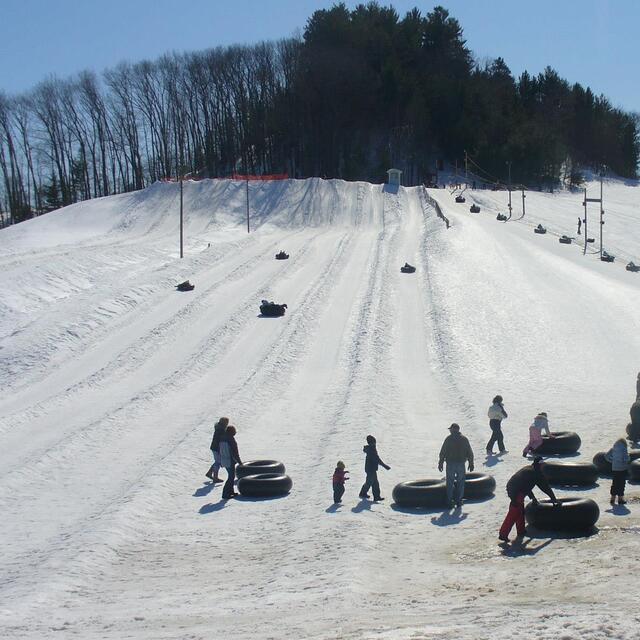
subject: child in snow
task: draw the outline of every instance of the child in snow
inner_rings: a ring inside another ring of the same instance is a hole
[[[503,438],[503,434],[501,428],[501,422],[508,417],[506,410],[504,408],[503,399],[501,395],[494,396],[494,398],[488,412],[488,416],[490,420],[490,426],[492,433],[491,437],[487,444],[486,449],[487,455],[493,455],[493,445],[497,442],[501,454],[506,452]]]
[[[390,467],[381,460],[376,449],[376,440],[374,436],[368,434],[367,439],[367,445],[363,446],[363,450],[366,455],[365,466],[366,480],[361,489],[359,495],[361,499],[369,498],[367,493],[370,487],[373,492],[373,497],[374,501],[380,501],[385,499],[380,496],[380,489],[377,477],[378,466],[382,466],[389,471]]]
[[[343,461],[338,461],[332,478],[333,486],[334,503],[340,503],[345,490],[344,482],[350,478],[346,474],[345,465]]]
[[[549,428],[548,418],[546,412],[540,412],[534,419],[533,423],[529,426],[529,442],[523,451],[523,457],[526,457],[529,453],[533,453],[543,444],[542,432],[544,431],[548,437],[552,437]]]
[[[630,458],[628,451],[627,443],[624,438],[619,438],[605,456],[612,466],[612,483],[610,491],[610,504],[614,506],[616,495],[618,498],[618,504],[621,505],[627,504],[624,498],[624,493]]]

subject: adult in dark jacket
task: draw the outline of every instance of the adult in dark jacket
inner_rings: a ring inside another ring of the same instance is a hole
[[[640,426],[640,373],[638,373],[636,384],[636,400],[631,407],[630,411],[631,423],[635,426]]]
[[[468,439],[460,433],[460,426],[453,422],[449,428],[450,434],[444,441],[440,451],[438,469],[442,472],[445,461],[446,463],[447,502],[450,507],[456,506],[461,507],[463,498],[465,481],[465,462],[469,464],[469,471],[473,471],[474,467],[473,453]]]
[[[376,447],[376,440],[374,436],[368,434],[367,439],[367,444],[363,448],[364,453],[366,454],[365,465],[366,480],[361,489],[359,495],[362,500],[369,497],[367,493],[370,487],[372,489],[374,501],[380,501],[385,499],[380,496],[380,489],[377,474],[378,467],[381,466],[388,470],[391,468],[383,462],[379,456]]]
[[[219,478],[219,470],[221,466],[219,449],[220,441],[229,423],[229,419],[226,417],[221,417],[218,422],[214,426],[214,430],[210,448],[212,452],[214,461],[213,463],[205,475],[209,478],[213,480],[214,483],[221,482]]]
[[[522,468],[511,477],[506,486],[507,494],[511,500],[508,513],[499,531],[499,539],[505,542],[509,541],[508,536],[514,524],[516,525],[517,534],[520,538],[525,534],[524,501],[525,496],[529,497],[533,503],[537,505],[537,500],[532,490],[535,486],[548,495],[555,504],[557,501],[555,495],[544,474],[544,463],[542,457],[537,456],[531,465]]]
[[[235,468],[236,464],[242,464],[237,443],[235,439],[236,429],[233,425],[229,425],[226,429],[223,436],[220,441],[220,451],[221,463],[226,469],[228,476],[223,488],[222,494],[222,498],[226,500],[232,498],[237,495],[234,491],[235,473]]]
[[[488,411],[489,422],[492,433],[491,437],[486,446],[486,451],[488,455],[492,455],[493,451],[492,451],[494,443],[497,442],[500,453],[505,453],[505,449],[502,430],[501,429],[501,422],[508,417],[506,410],[504,408],[502,396],[498,395],[494,397],[493,402]]]

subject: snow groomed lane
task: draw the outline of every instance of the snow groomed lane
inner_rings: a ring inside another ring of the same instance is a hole
[[[218,180],[186,185],[189,237],[185,261],[175,261],[175,185],[158,185],[129,203],[118,223],[116,207],[109,200],[84,204],[95,223],[82,226],[87,251],[68,261],[55,242],[20,230],[15,250],[0,234],[0,258],[10,264],[12,284],[28,249],[23,278],[39,263],[47,271],[54,255],[61,263],[36,305],[8,282],[4,300],[23,325],[21,349],[5,336],[0,354],[10,354],[12,371],[1,379],[16,393],[0,400],[0,506],[7,515],[2,525],[0,628],[11,637],[156,638],[209,637],[212,630],[235,637],[364,638],[457,638],[516,637],[526,627],[540,637],[633,637],[636,617],[621,625],[606,604],[611,587],[627,598],[626,577],[606,560],[613,544],[634,572],[634,512],[624,519],[603,511],[597,537],[534,541],[528,554],[505,557],[495,545],[495,531],[507,505],[501,487],[523,461],[519,454],[531,416],[544,407],[550,412],[553,428],[575,428],[583,438],[582,460],[612,442],[625,420],[638,361],[637,285],[606,265],[589,265],[549,244],[542,249],[529,228],[461,211],[445,193],[434,192],[453,223],[448,231],[425,203],[421,189],[400,189],[397,195],[373,184],[310,180],[255,187],[255,234],[242,233],[242,184]],[[495,474],[499,486],[494,500],[465,506],[458,518],[442,513],[418,514],[394,509],[389,503],[395,482],[437,475],[437,453],[449,423],[459,421],[477,453],[476,467]],[[220,502],[220,489],[203,484],[211,426],[222,413],[232,417],[244,459],[273,457],[284,461],[295,485],[284,500]],[[511,453],[491,467],[485,466],[486,404],[497,391],[504,395],[510,416],[504,427]],[[371,505],[356,498],[364,473],[362,447],[366,433],[374,433],[391,472],[379,472],[386,503]],[[135,305],[115,305],[103,324],[92,322],[107,298],[123,288],[123,273],[138,284]],[[352,471],[343,506],[332,507],[330,477],[338,458]],[[60,293],[92,256],[100,255],[90,286],[62,299]],[[262,296],[290,305],[284,319],[258,319],[257,303]],[[67,348],[56,344],[71,318],[90,328]],[[61,247],[74,239],[62,211],[51,226]],[[143,257],[126,268],[108,269],[108,255],[119,261],[134,246]],[[175,294],[171,286],[187,276],[197,285],[193,294]],[[609,483],[602,480],[592,494],[604,505]],[[574,567],[585,567],[600,579],[584,581]],[[284,264],[272,260],[278,248],[292,253]],[[417,266],[416,274],[399,273],[406,260]],[[40,363],[28,363],[29,352],[48,354]]]

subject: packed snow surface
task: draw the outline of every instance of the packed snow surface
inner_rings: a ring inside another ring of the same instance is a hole
[[[447,230],[422,189],[312,179],[250,184],[250,234],[246,229],[245,183],[219,180],[184,183],[184,260],[179,258],[179,193],[177,184],[157,184],[143,191],[82,203],[0,231],[0,632],[1,638],[164,639],[254,638],[441,639],[630,639],[638,637],[637,576],[640,569],[640,492],[631,484],[627,508],[608,505],[609,479],[583,491],[558,489],[557,494],[592,496],[602,508],[596,533],[586,537],[534,535],[521,547],[499,548],[496,533],[508,506],[504,483],[525,461],[521,456],[533,415],[546,409],[553,430],[575,430],[583,438],[579,460],[589,460],[623,434],[640,364],[640,275],[623,269],[629,258],[640,264],[640,188],[618,181],[605,182],[604,249],[618,257],[613,264],[600,262],[597,205],[589,211],[589,234],[597,238],[583,256],[582,244],[559,245],[558,235],[576,236],[577,217],[583,214],[582,193],[528,194],[524,218],[515,193],[512,221],[498,223],[495,214],[506,211],[506,192],[466,191],[467,203],[458,205],[448,190],[429,190],[452,224]],[[455,420],[474,446],[477,469],[495,475],[498,486],[494,497],[453,511],[416,512],[394,508],[390,493],[398,481],[436,477],[439,446]],[[224,414],[236,425],[242,458],[283,460],[294,484],[291,494],[279,499],[221,501],[221,486],[206,481],[212,425]],[[392,468],[379,474],[385,502],[374,504],[356,497],[364,476],[362,447],[369,432],[377,437],[379,454]],[[487,408],[497,392],[505,399],[507,455],[486,458]],[[332,506],[331,474],[341,458],[351,474],[342,506]],[[263,297],[289,306],[284,318],[261,318],[257,307]],[[177,292],[174,285],[187,278],[196,285],[193,292]],[[418,268],[413,275],[399,273],[406,260]],[[280,248],[291,254],[287,262],[273,259]],[[547,236],[532,233],[537,222],[547,226]],[[482,206],[479,214],[468,213],[473,201]]]

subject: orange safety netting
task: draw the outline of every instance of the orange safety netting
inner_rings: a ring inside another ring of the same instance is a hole
[[[247,175],[232,173],[232,180],[256,180],[260,181],[281,180],[285,180],[289,178],[287,173],[280,174],[258,175]]]

